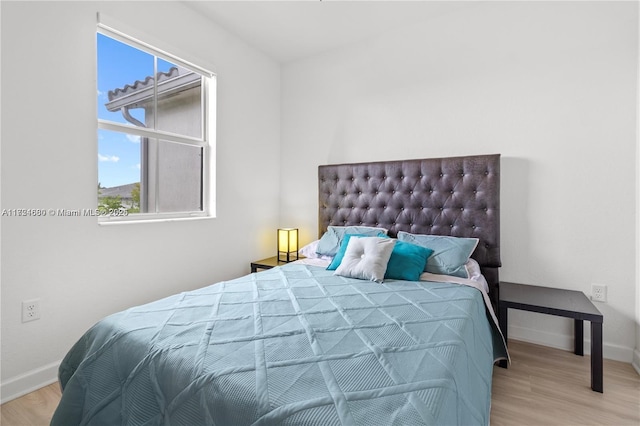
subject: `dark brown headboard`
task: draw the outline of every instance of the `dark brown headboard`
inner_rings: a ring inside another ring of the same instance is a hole
[[[479,244],[472,256],[480,265],[490,287],[492,300],[496,305],[498,294],[498,269],[501,265],[500,254],[500,154],[489,155],[330,165],[319,166],[319,237],[323,234],[329,225],[339,226],[354,225],[377,226],[389,229],[389,236],[396,237],[398,230],[418,234],[431,234],[479,238]]]

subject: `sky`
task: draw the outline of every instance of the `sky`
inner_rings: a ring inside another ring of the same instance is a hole
[[[143,81],[148,76],[153,76],[154,56],[98,33],[97,37],[98,65],[98,79],[97,94],[98,118],[129,125],[120,112],[109,112],[104,105],[108,102],[108,92],[117,88],[124,88],[127,84],[132,85],[138,80]],[[99,129],[98,134],[98,183],[105,188],[133,183],[140,182],[140,138],[135,135]],[[158,72],[166,72],[174,65],[158,57]],[[129,111],[133,117],[144,123],[144,110],[138,109]]]

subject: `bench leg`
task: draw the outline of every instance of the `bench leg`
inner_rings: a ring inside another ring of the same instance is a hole
[[[499,304],[499,327],[503,334],[506,344],[507,340],[508,312],[508,308],[503,304]],[[508,364],[507,360],[501,360],[498,365],[503,368],[508,368]]]
[[[591,322],[591,386],[593,391],[603,393],[603,354],[602,331],[602,323]]]
[[[574,353],[577,355],[584,356],[584,335],[583,320],[575,319],[574,322]]]

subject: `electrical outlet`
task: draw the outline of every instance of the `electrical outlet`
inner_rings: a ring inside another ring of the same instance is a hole
[[[40,319],[40,299],[30,299],[32,300],[22,301],[22,323]]]
[[[607,298],[607,286],[605,285],[592,284],[592,295],[591,299],[594,301],[602,302],[606,302]]]

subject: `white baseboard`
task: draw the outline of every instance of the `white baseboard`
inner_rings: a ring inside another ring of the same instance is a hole
[[[61,360],[30,371],[10,379],[0,384],[0,403],[2,404],[39,389],[57,381],[58,368]]]
[[[640,348],[636,348],[634,351],[633,356],[633,360],[632,365],[638,374],[640,375]]]
[[[508,331],[508,337],[513,339],[569,351],[574,351],[574,336],[547,332],[529,328],[510,325]],[[640,366],[640,359],[634,358],[634,350],[629,347],[625,347],[604,342],[603,345],[603,358],[629,363],[635,363],[636,371]],[[584,345],[584,355],[590,355],[590,340],[585,338]]]

